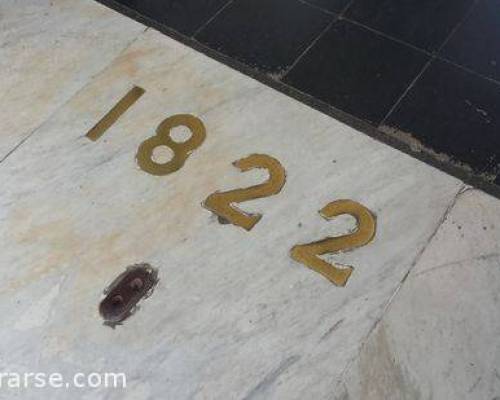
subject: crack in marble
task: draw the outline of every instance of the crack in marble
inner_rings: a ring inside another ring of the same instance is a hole
[[[423,271],[415,274],[415,278],[446,268],[460,266],[466,263],[470,263],[476,261],[480,261],[489,260],[497,258],[500,258],[500,253],[495,252],[493,253],[483,254],[483,255],[455,261],[442,264]]]
[[[381,314],[373,324],[368,333],[362,341],[359,349],[355,356],[349,361],[339,377],[336,384],[338,388],[343,384],[346,375],[350,370],[354,363],[360,356],[365,346],[368,342],[372,334],[383,319],[392,303],[398,294],[406,280],[425,252],[428,247],[432,242],[443,224],[447,219],[460,197],[465,193],[475,189],[465,184],[462,184],[446,209],[442,216],[438,221],[435,228],[418,253],[417,253],[408,270],[384,306]]]

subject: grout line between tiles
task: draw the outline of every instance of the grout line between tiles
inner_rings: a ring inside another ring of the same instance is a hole
[[[461,21],[459,21],[456,25],[451,31],[444,41],[439,47],[435,53],[437,55],[446,45],[449,41],[460,28],[463,24],[469,17],[478,3],[479,3],[479,0],[474,0],[474,1],[471,5],[468,10],[465,14]]]
[[[500,86],[500,81],[477,72],[465,66],[456,63],[446,58],[436,54],[435,58],[436,60],[444,62],[449,64],[455,67],[463,70],[479,78],[487,80],[492,83]]]
[[[328,10],[317,5],[309,2],[306,0],[297,0],[301,3],[306,5],[310,7],[318,10],[330,15],[337,15],[337,13],[333,11]]]
[[[384,117],[377,126],[379,127],[384,124],[389,117],[399,105],[423,74],[429,67],[434,60],[434,58],[430,58],[425,64],[420,71],[411,82],[401,95],[394,104],[389,110]]]
[[[219,15],[235,1],[236,0],[229,0],[228,2],[223,5],[220,9],[216,11],[214,15],[210,18],[197,29],[195,31],[191,36],[193,38],[204,29]]]
[[[315,4],[309,2],[309,0],[299,0],[299,1],[308,5],[314,8],[316,8],[325,12],[329,14],[344,15],[346,12],[354,2],[356,0],[351,0],[339,11],[331,11],[325,8]]]
[[[349,1],[346,5],[341,11],[340,15],[342,16],[346,15],[345,14],[352,5],[354,4],[355,0],[350,0],[352,1]]]
[[[377,30],[357,21],[344,17],[341,18],[346,21],[352,24],[358,26],[367,30],[377,35],[385,38],[392,41],[411,48],[416,51],[424,54],[428,56],[432,56],[432,53],[424,49],[418,47],[410,43],[392,36],[385,33]]]
[[[430,57],[434,60],[438,60],[447,63],[465,71],[479,78],[485,79],[495,84],[500,85],[500,81],[475,71],[463,65],[457,63],[438,53],[442,49],[455,33],[471,14],[475,5],[481,0],[476,0],[466,13],[463,20],[457,24],[457,25],[447,37],[442,45],[434,52],[429,51],[375,29],[355,20],[348,18],[343,15],[354,1],[348,4],[345,8],[332,23],[338,22],[338,20],[344,20],[352,24],[360,27],[380,36],[405,46]],[[336,15],[336,13],[315,5],[311,4],[306,0],[298,0],[303,3],[332,15]],[[282,77],[286,75],[292,67],[289,67]],[[293,67],[299,62],[296,60],[292,65]],[[303,52],[298,58],[303,58],[304,54]],[[309,52],[309,47],[305,50]]]
[[[480,0],[475,0],[471,5],[460,22],[458,22],[448,35],[441,45],[433,53],[425,52],[425,53],[430,55],[431,59],[425,64],[421,71],[417,75],[391,108],[386,114],[382,120],[378,125],[378,128],[385,123],[390,116],[403,100],[419,79],[428,68],[432,62],[436,60],[448,62],[453,65],[461,68],[467,71],[467,69],[461,66],[447,60],[438,55],[448,42],[468,18],[479,1]],[[393,40],[396,39],[389,36],[385,36]],[[482,76],[476,73],[477,76]],[[406,43],[402,42],[408,45],[410,45]],[[414,46],[411,47],[415,48]]]
[[[280,76],[279,79],[282,80],[300,61],[318,41],[322,38],[335,22],[342,18],[344,14],[348,9],[354,2],[356,0],[351,0],[342,10],[339,14],[329,13],[331,15],[335,17],[332,20],[325,28],[307,47],[295,60]],[[304,3],[312,7],[319,8],[324,11],[327,11],[319,7],[313,6],[305,1]]]
[[[278,79],[281,80],[287,76],[287,75],[300,61],[309,51],[326,33],[340,17],[338,16],[332,19],[332,20],[322,31],[305,49],[285,71],[281,74],[280,75]]]

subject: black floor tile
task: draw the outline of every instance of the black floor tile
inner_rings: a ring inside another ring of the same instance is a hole
[[[307,3],[315,5],[329,11],[338,13],[342,11],[348,5],[351,0],[305,0]]]
[[[489,77],[500,81],[500,0],[482,0],[475,7],[472,13],[468,19],[452,37],[443,50],[444,57]]]
[[[333,16],[297,0],[236,0],[221,13],[205,28],[197,35],[196,39],[214,49],[261,71],[279,74],[288,68],[332,20]]]
[[[141,15],[148,17],[159,23],[163,24],[185,35],[190,36],[220,10],[229,0],[128,0],[118,0],[117,2],[124,6],[134,10]]]
[[[385,38],[344,20],[337,21],[297,64],[284,79],[285,82],[308,94],[344,111],[377,124],[386,114],[421,70],[428,59],[423,53]]]
[[[366,25],[381,32],[429,51],[437,50],[443,43],[458,23],[462,21],[474,0],[356,0],[347,12],[346,17]]]
[[[500,161],[500,85],[478,76],[446,62],[436,60],[416,83],[389,118],[382,130],[386,130],[390,127],[411,135],[426,148],[443,155],[445,162],[448,157],[459,164],[465,164],[472,168],[475,173],[497,174],[497,165]]]

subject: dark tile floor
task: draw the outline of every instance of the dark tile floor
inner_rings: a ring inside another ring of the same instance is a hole
[[[279,74],[285,72],[292,64],[321,33],[334,17],[297,0],[238,0],[230,4],[209,24],[195,36],[197,40],[214,49],[248,65],[264,72]]]
[[[355,0],[347,11],[346,17],[361,24],[422,49],[430,51],[438,50],[459,22],[463,20],[474,0]]]
[[[305,2],[311,5],[315,5],[325,10],[338,13],[342,12],[349,4],[352,0],[307,0]]]
[[[97,0],[179,39],[201,51],[356,127],[493,193],[500,197],[500,5],[499,0]]]
[[[382,131],[396,130],[402,134],[409,133],[424,146],[436,153],[440,157],[450,158],[454,161],[473,167],[479,173],[495,175],[500,172],[497,167],[500,160],[500,91],[498,85],[471,73],[446,61],[435,60],[396,107],[381,127]]]
[[[355,115],[375,124],[379,123],[430,58],[423,53],[379,35],[374,35],[371,31],[342,19],[336,21],[308,52],[290,71],[284,78],[284,82],[296,88],[349,113]]]
[[[164,24],[181,33],[190,36],[194,34],[198,28],[204,24],[218,12],[221,8],[227,4],[227,0],[184,0],[180,1],[146,0],[119,0],[118,3],[130,9],[135,11],[139,14],[152,19],[161,24]]]
[[[496,80],[500,82],[500,0],[483,0],[472,11],[471,15],[460,27],[443,49],[443,53],[444,57],[458,64]]]

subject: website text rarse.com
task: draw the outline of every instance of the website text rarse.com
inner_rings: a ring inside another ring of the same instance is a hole
[[[20,388],[73,388],[126,388],[126,377],[125,373],[108,372],[98,373],[97,372],[85,373],[79,372],[72,375],[69,379],[65,379],[63,374],[56,372],[49,373],[37,372],[26,372],[22,373],[14,372],[0,372],[0,388],[9,388],[13,389]]]

